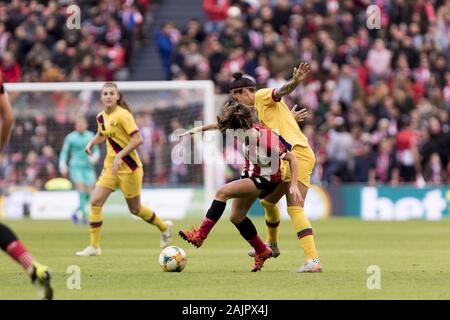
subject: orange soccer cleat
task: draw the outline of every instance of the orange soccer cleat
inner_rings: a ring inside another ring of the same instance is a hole
[[[254,272],[259,271],[263,266],[265,261],[272,256],[272,249],[268,247],[266,247],[266,248],[262,253],[258,254],[256,254],[254,258],[255,262],[253,266],[251,271]]]
[[[200,233],[199,229],[192,228],[192,230],[188,231],[184,231],[180,230],[179,233],[180,237],[184,239],[184,240],[198,248],[201,246],[204,240],[200,237]]]

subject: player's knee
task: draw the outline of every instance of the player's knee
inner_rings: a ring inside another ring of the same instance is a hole
[[[229,189],[225,187],[221,187],[216,193],[215,198],[216,199],[224,201],[228,200],[230,194],[228,190]]]
[[[303,208],[304,206],[304,200],[299,201],[299,200],[288,199],[287,201],[287,205],[290,206],[298,206]]]
[[[92,198],[90,202],[90,205],[96,207],[102,207],[103,205],[103,201],[100,199]]]
[[[235,225],[240,224],[238,223],[242,222],[243,218],[239,215],[230,215],[229,219],[230,219],[231,222]]]
[[[268,209],[273,209],[271,208],[275,207],[276,204],[274,204],[268,201],[263,199],[263,200],[260,201],[261,204],[263,208]]]
[[[141,210],[141,206],[139,205],[131,205],[133,206],[129,206],[129,210],[131,214],[136,215],[138,215]]]

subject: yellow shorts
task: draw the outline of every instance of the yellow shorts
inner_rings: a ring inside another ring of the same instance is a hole
[[[315,156],[313,151],[310,147],[306,147],[298,145],[295,145],[291,151],[295,156],[297,160],[297,172],[297,181],[309,188],[310,184],[310,180],[315,164]],[[291,181],[291,175],[290,171],[289,162],[284,159],[281,163],[281,173],[283,182],[287,182]]]
[[[130,173],[118,173],[115,177],[112,173],[111,168],[104,168],[100,176],[97,181],[96,185],[115,191],[119,187],[122,191],[126,199],[133,198],[140,195],[142,190],[143,168],[139,167]]]

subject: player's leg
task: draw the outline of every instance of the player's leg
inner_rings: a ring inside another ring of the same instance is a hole
[[[296,201],[288,192],[290,179],[291,179],[289,170],[286,170],[285,181],[287,204],[287,210],[294,227],[300,245],[304,252],[307,262],[305,265],[297,270],[299,272],[317,272],[321,271],[321,268],[315,244],[311,223],[305,213],[304,206],[304,201],[300,202]],[[310,179],[315,162],[314,154],[311,148],[296,146],[293,151],[295,154],[298,161],[299,170],[298,171],[297,183],[303,199],[305,200],[307,195],[310,183]]]
[[[94,187],[96,178],[95,172],[92,168],[88,170],[84,170],[83,173],[83,178],[82,182],[83,182],[82,194],[83,198],[83,204],[81,205],[82,219],[82,223],[87,225],[88,221],[88,212],[87,205],[89,204]]]
[[[112,185],[114,185],[114,180],[110,179],[109,184],[107,179],[101,177],[98,182],[94,189],[91,201],[91,211],[89,216],[90,232],[90,245],[83,250],[76,253],[77,256],[96,256],[101,255],[100,242],[100,238],[101,228],[103,223],[103,219],[102,208],[105,202],[109,196],[115,189]],[[105,185],[110,185],[108,187]]]
[[[93,191],[93,187],[94,186],[90,185],[83,184],[82,194],[83,198],[83,205],[81,206],[82,218],[82,224],[88,224],[88,218],[89,214],[88,203],[89,205],[91,199],[91,195]]]
[[[277,243],[278,237],[278,233],[280,221],[280,212],[277,204],[282,197],[283,197],[285,193],[285,189],[283,183],[280,183],[273,193],[272,193],[260,201],[261,204],[264,209],[265,221],[267,236],[267,244],[272,250],[272,257],[277,257],[281,254]],[[250,250],[249,255],[253,257],[255,252]]]
[[[83,183],[81,183],[80,181],[75,183],[75,188],[77,191],[79,201],[78,202],[78,206],[74,213],[72,215],[72,220],[76,225],[79,221],[78,212],[81,212],[83,215],[83,211],[86,204],[85,205],[84,187]]]
[[[255,272],[261,269],[265,261],[272,256],[272,250],[268,247],[265,244],[259,237],[255,226],[251,220],[247,216],[248,211],[256,199],[256,196],[246,198],[237,198],[233,200],[232,204],[232,208],[231,212],[230,217],[231,222],[235,225],[238,230],[243,238],[251,245],[256,253],[255,255],[255,261],[251,271]]]
[[[9,227],[1,223],[0,224],[0,248],[6,252],[11,258],[20,264],[31,278],[32,283],[35,285],[38,293],[38,298],[41,299],[51,300],[53,297],[53,291],[50,284],[51,275],[48,267],[39,263],[33,259],[32,255]]]
[[[320,272],[321,270],[320,261],[319,261],[314,239],[312,227],[310,222],[304,211],[304,201],[300,202],[294,201],[288,191],[288,184],[286,184],[286,192],[288,209],[288,213],[294,226],[298,240],[304,252],[307,262],[296,271],[299,272]],[[298,181],[298,187],[302,195],[303,199],[305,199],[309,188]]]
[[[70,179],[75,186],[76,191],[77,189],[78,197],[79,199],[77,208],[76,208],[71,217],[73,223],[77,224],[79,221],[78,214],[81,210],[84,200],[82,177],[82,170],[76,167],[71,166],[69,170],[70,174]]]
[[[125,196],[128,207],[131,213],[139,217],[145,221],[157,227],[161,232],[160,247],[162,248],[167,247],[170,243],[172,235],[173,223],[170,221],[164,221],[151,209],[142,205],[140,195],[142,187],[143,170],[140,167],[130,174],[119,175],[119,185]]]
[[[164,221],[150,208],[142,205],[140,196],[130,198],[126,198],[126,202],[131,213],[139,217],[145,221],[157,227],[161,231],[160,246],[161,248],[165,248],[170,244],[172,236],[173,224],[171,221]]]
[[[200,247],[222,215],[225,209],[227,200],[233,198],[241,198],[252,197],[256,198],[260,192],[251,179],[246,178],[246,179],[235,180],[219,188],[215,195],[215,197],[202,222],[198,229],[194,228],[189,231],[179,231],[179,234],[183,239],[197,247]]]

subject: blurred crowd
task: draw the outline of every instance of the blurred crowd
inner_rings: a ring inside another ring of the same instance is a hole
[[[38,189],[42,189],[47,181],[62,176],[58,169],[58,158],[66,135],[74,130],[74,119],[61,120],[52,116],[38,115],[34,117],[17,117],[15,125],[10,140],[6,147],[0,160],[0,187],[17,185],[26,186],[32,186]],[[134,117],[145,142],[137,149],[144,166],[144,184],[155,184],[159,185],[176,184],[203,184],[202,165],[192,165],[178,164],[171,161],[172,149],[179,141],[171,141],[171,134],[176,130],[189,126],[202,115],[202,104],[189,104],[188,105],[140,110],[135,109]],[[96,166],[97,175],[102,170],[106,147],[102,143],[101,148],[101,159]],[[87,117],[90,131],[97,132],[95,114],[91,114]]]
[[[418,185],[450,183],[450,0],[203,0],[203,8],[207,17],[206,24],[192,19],[186,26],[167,21],[156,33],[155,38],[167,79],[188,80],[213,79],[218,95],[227,95],[232,72],[242,71],[254,78],[259,88],[281,86],[292,76],[293,67],[303,61],[309,61],[312,71],[308,77],[285,101],[292,109],[295,105],[308,107],[308,118],[300,124],[315,152],[317,161],[312,182],[331,185],[348,182],[397,185],[405,182]],[[72,1],[31,1],[13,0],[0,3],[0,68],[6,82],[25,81],[77,81],[125,79],[150,5],[150,0],[76,1],[81,9],[81,29],[68,29],[65,23],[67,18],[66,8]],[[0,170],[8,183],[41,186],[49,179],[57,176],[57,158],[63,139],[73,128],[72,116],[80,110],[93,112],[99,109],[98,95],[91,92],[72,93],[56,92],[52,94],[11,96],[18,117],[10,143],[0,163]],[[133,108],[142,102],[143,108],[137,108],[136,119],[146,142],[139,148],[146,174],[143,183],[202,183],[201,165],[174,164],[171,157],[175,142],[170,141],[170,135],[175,129],[191,127],[195,119],[202,119],[202,105],[188,103],[181,89],[177,98],[161,91],[157,96],[138,97],[130,104]],[[380,28],[368,29],[379,20],[367,24],[366,7],[372,4],[378,5]],[[237,166],[230,166],[226,171],[228,177],[236,177]],[[96,130],[94,114],[88,114],[92,132]],[[45,114],[38,106],[47,105]],[[153,108],[148,111],[149,100]]]
[[[78,1],[62,0],[39,1],[35,0],[0,1],[0,66],[5,82],[66,81],[124,80],[128,78],[129,67],[137,41],[141,38],[143,23],[150,5],[150,0],[103,0],[99,1],[87,0]],[[77,11],[68,12],[67,7],[72,4],[79,5],[79,28],[77,24]]]
[[[347,182],[382,183],[396,185],[400,183],[433,184],[450,183],[450,134],[449,130],[450,94],[450,0],[444,0],[293,0],[240,0],[204,0],[203,7],[209,21],[203,25],[194,19],[183,26],[168,22],[162,26],[156,37],[168,79],[213,79],[218,94],[227,94],[231,73],[242,70],[255,79],[259,87],[280,87],[292,76],[293,67],[304,61],[310,62],[312,71],[307,80],[285,100],[291,108],[296,104],[309,107],[309,117],[302,126],[316,152],[317,162],[314,181],[329,184]],[[381,16],[366,17],[366,7],[375,4]]]

